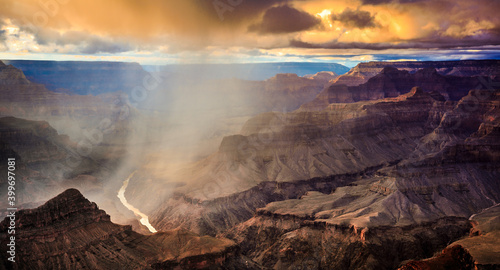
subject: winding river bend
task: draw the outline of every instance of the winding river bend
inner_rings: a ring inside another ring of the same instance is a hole
[[[157,231],[149,222],[148,216],[143,213],[132,205],[128,203],[125,197],[125,191],[128,185],[129,181],[135,173],[135,171],[124,181],[122,186],[118,192],[117,196],[125,207],[133,212],[136,216],[140,218],[140,223],[147,227],[151,233],[156,233]]]

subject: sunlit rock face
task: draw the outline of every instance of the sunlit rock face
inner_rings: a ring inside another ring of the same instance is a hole
[[[468,236],[451,243],[440,253],[435,255],[431,258],[427,258],[422,260],[413,260],[404,264],[400,269],[405,270],[438,269],[497,269],[500,265],[499,249],[500,245],[500,207],[498,204],[482,211],[470,217],[471,223],[473,226]]]
[[[332,103],[348,103],[366,100],[375,100],[390,97],[396,97],[402,94],[408,93],[414,86],[418,86],[425,92],[430,92],[436,95],[440,95],[446,100],[458,100],[465,96],[472,89],[487,89],[489,85],[483,85],[485,84],[498,82],[498,78],[491,79],[487,76],[456,76],[439,74],[436,69],[432,68],[419,69],[412,73],[402,69],[399,69],[389,66],[383,68],[380,73],[372,77],[362,84],[351,86],[343,84],[335,83],[325,89],[312,101],[301,106],[303,110],[320,110]]]
[[[486,85],[475,87],[479,84],[496,82],[496,78],[470,77],[492,71],[494,67],[465,68],[446,71],[441,67],[417,65],[418,69],[382,68],[380,73],[358,86],[340,86],[332,81],[333,72],[301,77],[291,74],[281,74],[262,82],[245,82],[247,88],[239,89],[260,98],[261,107],[242,109],[246,115],[275,108],[285,108],[250,117],[238,132],[214,129],[213,136],[222,138],[213,151],[185,167],[165,162],[159,153],[144,159],[131,155],[140,165],[135,174],[126,173],[110,191],[99,193],[98,198],[113,197],[104,204],[93,198],[113,216],[114,212],[129,211],[119,204],[117,194],[123,197],[137,215],[149,217],[150,226],[160,233],[146,236],[135,233],[130,228],[114,224],[95,207],[91,207],[74,191],[64,192],[61,199],[41,208],[57,214],[37,214],[28,218],[47,224],[47,231],[38,232],[40,225],[24,227],[28,233],[52,236],[33,246],[38,250],[47,250],[52,258],[32,256],[46,267],[59,264],[61,269],[73,265],[100,269],[122,267],[122,261],[138,268],[193,268],[238,269],[244,267],[287,269],[393,269],[403,266],[406,261],[429,258],[471,232],[478,235],[475,217],[500,202],[499,92]],[[56,132],[51,121],[29,121],[10,117],[0,119],[2,156],[16,156],[20,161],[20,176],[30,197],[37,195],[34,183],[66,188],[83,184],[81,191],[97,190],[109,179],[96,171],[104,165],[120,161],[119,145],[124,145],[130,118],[113,122],[113,133],[93,147],[97,151],[70,176],[58,179],[49,177],[52,162],[60,162],[78,146],[72,138]],[[91,127],[99,117],[119,117],[119,112],[106,108],[115,96],[83,97],[50,92],[40,85],[27,81],[20,71],[9,69],[0,88],[6,96],[12,89],[11,101],[19,105],[19,115],[34,116],[30,102],[59,110],[40,111],[39,116],[81,120]],[[231,89],[221,89],[213,99],[231,105],[249,103],[245,99],[233,104],[240,96],[224,95]],[[94,106],[88,111],[73,110],[78,100]],[[152,148],[161,148],[156,143],[173,138],[152,136]],[[59,211],[54,204],[78,204],[83,211],[64,206]],[[478,264],[477,254],[470,250],[478,243],[463,243]],[[77,246],[75,254],[62,251],[70,244]],[[183,150],[195,147],[171,140]],[[17,112],[17,107],[2,107],[3,112]],[[485,241],[493,241],[495,234],[484,233]],[[74,105],[60,108],[53,100]],[[132,140],[135,147],[142,148],[141,140]],[[164,121],[161,115],[149,121]],[[97,253],[84,252],[82,246]],[[34,261],[25,262],[35,269]],[[107,260],[102,253],[116,259]],[[34,209],[25,213],[40,213]],[[92,222],[84,221],[87,214]],[[193,101],[189,95],[186,105]]]
[[[426,68],[436,69],[438,73],[442,75],[461,76],[467,77],[476,76],[487,76],[492,77],[500,75],[500,61],[496,60],[466,60],[464,61],[445,61],[421,62],[413,61],[391,62],[374,62],[360,63],[349,71],[349,72],[337,78],[334,82],[336,84],[343,84],[349,86],[356,86],[367,82],[371,78],[377,75],[386,67],[393,67],[401,70],[405,70],[410,73],[414,73],[418,70]]]
[[[441,96],[414,88],[409,93],[393,98],[353,103],[332,103],[321,111],[297,111],[286,114],[267,113],[248,120],[240,135],[226,137],[222,142],[218,152],[199,162],[187,171],[181,173],[176,179],[185,179],[185,185],[176,189],[177,195],[172,197],[154,212],[151,219],[156,228],[174,228],[181,225],[203,233],[212,233],[226,230],[251,216],[252,211],[273,201],[299,198],[308,190],[320,190],[328,195],[317,199],[326,201],[324,205],[317,201],[313,202],[321,208],[306,214],[334,224],[348,223],[361,227],[380,226],[407,226],[450,216],[466,217],[498,201],[498,153],[496,136],[498,91],[472,91],[458,102],[444,101]],[[315,180],[334,175],[351,175],[342,181],[332,178],[320,184],[313,184]],[[465,111],[464,107],[475,97],[482,97],[473,111]],[[464,121],[453,127],[450,122],[458,113]],[[305,185],[299,180],[311,179],[311,185]],[[343,201],[344,196],[350,198],[341,204],[329,202]],[[294,183],[288,186],[281,184],[289,182]],[[260,191],[252,191],[256,186]]]
[[[275,213],[262,209],[252,218],[230,230],[226,236],[234,239],[241,246],[242,252],[262,265],[272,269],[395,269],[402,261],[414,258],[425,258],[442,248],[448,243],[468,234],[471,226],[467,220],[462,218],[446,218],[427,223],[410,226],[392,227],[387,226],[381,227],[362,228],[347,224],[331,224],[314,220],[309,216],[287,213]]]
[[[247,122],[242,131],[243,135],[228,136],[223,140],[217,153],[198,163],[179,176],[186,180],[186,185],[176,189],[191,199],[205,201],[245,191],[263,182],[289,182],[333,175],[355,174],[398,161],[415,148],[418,139],[426,134],[425,124],[427,117],[421,113],[420,108],[430,110],[435,100],[424,92],[415,92],[404,97],[400,100],[383,100],[379,102],[352,104],[338,104],[343,108],[314,112],[294,112],[286,115],[270,113],[259,116]],[[158,215],[164,216],[165,222],[171,223],[180,213],[174,209],[174,215],[157,211]],[[396,114],[390,115],[386,111],[406,108],[407,115],[402,119]],[[397,125],[407,121],[411,118],[414,124]],[[227,222],[227,227],[239,219],[233,219]],[[171,199],[173,204],[178,204],[179,200]]]
[[[443,112],[439,124],[431,124],[432,118],[426,118],[427,126],[437,126],[418,140],[414,151],[407,152],[406,156],[394,166],[385,166],[372,175],[366,174],[331,192],[309,192],[297,198],[273,202],[257,210],[255,216],[230,230],[226,235],[241,244],[249,257],[266,266],[287,269],[304,265],[316,269],[326,268],[331,269],[395,269],[406,259],[423,259],[447,246],[451,242],[467,236],[475,222],[467,221],[470,216],[499,203],[500,186],[498,182],[500,178],[498,137],[499,91],[473,90],[450,110]],[[409,263],[404,269],[426,269],[427,265],[453,265],[467,269],[467,265],[473,265],[475,260],[483,260],[475,263],[480,268],[497,263],[490,258],[496,252],[478,248],[481,241],[492,242],[496,232],[491,232],[491,224],[497,220],[495,214],[486,214],[488,236],[482,240],[472,238],[464,242],[476,255],[477,259],[473,259],[467,250],[450,247],[433,261]],[[407,114],[395,109],[392,120],[400,119],[400,125],[422,117],[419,113]],[[437,108],[447,107],[434,103],[428,112],[435,115]],[[427,94],[418,89],[413,89],[411,97]],[[373,106],[380,110],[391,103],[379,102]]]
[[[16,261],[14,265],[16,269],[170,269],[223,269],[227,266],[234,267],[228,269],[242,269],[244,261],[239,254],[233,241],[223,238],[202,237],[185,230],[179,230],[160,232],[150,236],[142,235],[131,230],[131,226],[123,226],[112,223],[109,216],[94,203],[90,202],[77,189],[69,189],[35,209],[22,210],[16,213],[16,220],[18,225],[16,229]],[[5,218],[0,224],[0,235],[2,235],[2,266],[11,269],[10,262],[6,259],[7,235],[9,219]],[[250,267],[247,269],[259,269]]]

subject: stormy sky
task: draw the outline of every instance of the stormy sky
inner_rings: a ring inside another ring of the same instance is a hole
[[[150,0],[146,1],[134,0],[0,0],[0,59],[108,60],[121,61],[136,61],[142,63],[243,62],[296,61],[332,61],[349,63],[372,60],[432,60],[500,58],[500,1],[496,0],[255,0]]]

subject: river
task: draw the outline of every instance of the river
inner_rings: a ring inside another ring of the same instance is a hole
[[[133,212],[136,216],[140,218],[140,223],[147,227],[151,233],[156,233],[157,231],[149,222],[148,216],[143,213],[138,209],[129,203],[127,201],[125,197],[125,191],[128,185],[129,181],[135,173],[135,170],[123,183],[123,184],[119,191],[117,196],[125,207]]]

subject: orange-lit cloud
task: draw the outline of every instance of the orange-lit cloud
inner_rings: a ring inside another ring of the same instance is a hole
[[[71,53],[89,54],[134,52],[138,53],[153,52],[177,54],[187,51],[226,51],[231,52],[232,48],[243,48],[247,50],[296,49],[333,49],[342,50],[356,48],[370,50],[405,49],[458,49],[500,45],[500,0],[311,0],[307,1],[293,0],[189,0],[178,1],[152,0],[147,1],[135,0],[0,0],[0,51],[8,52]],[[17,29],[17,34],[9,34],[8,29]]]

